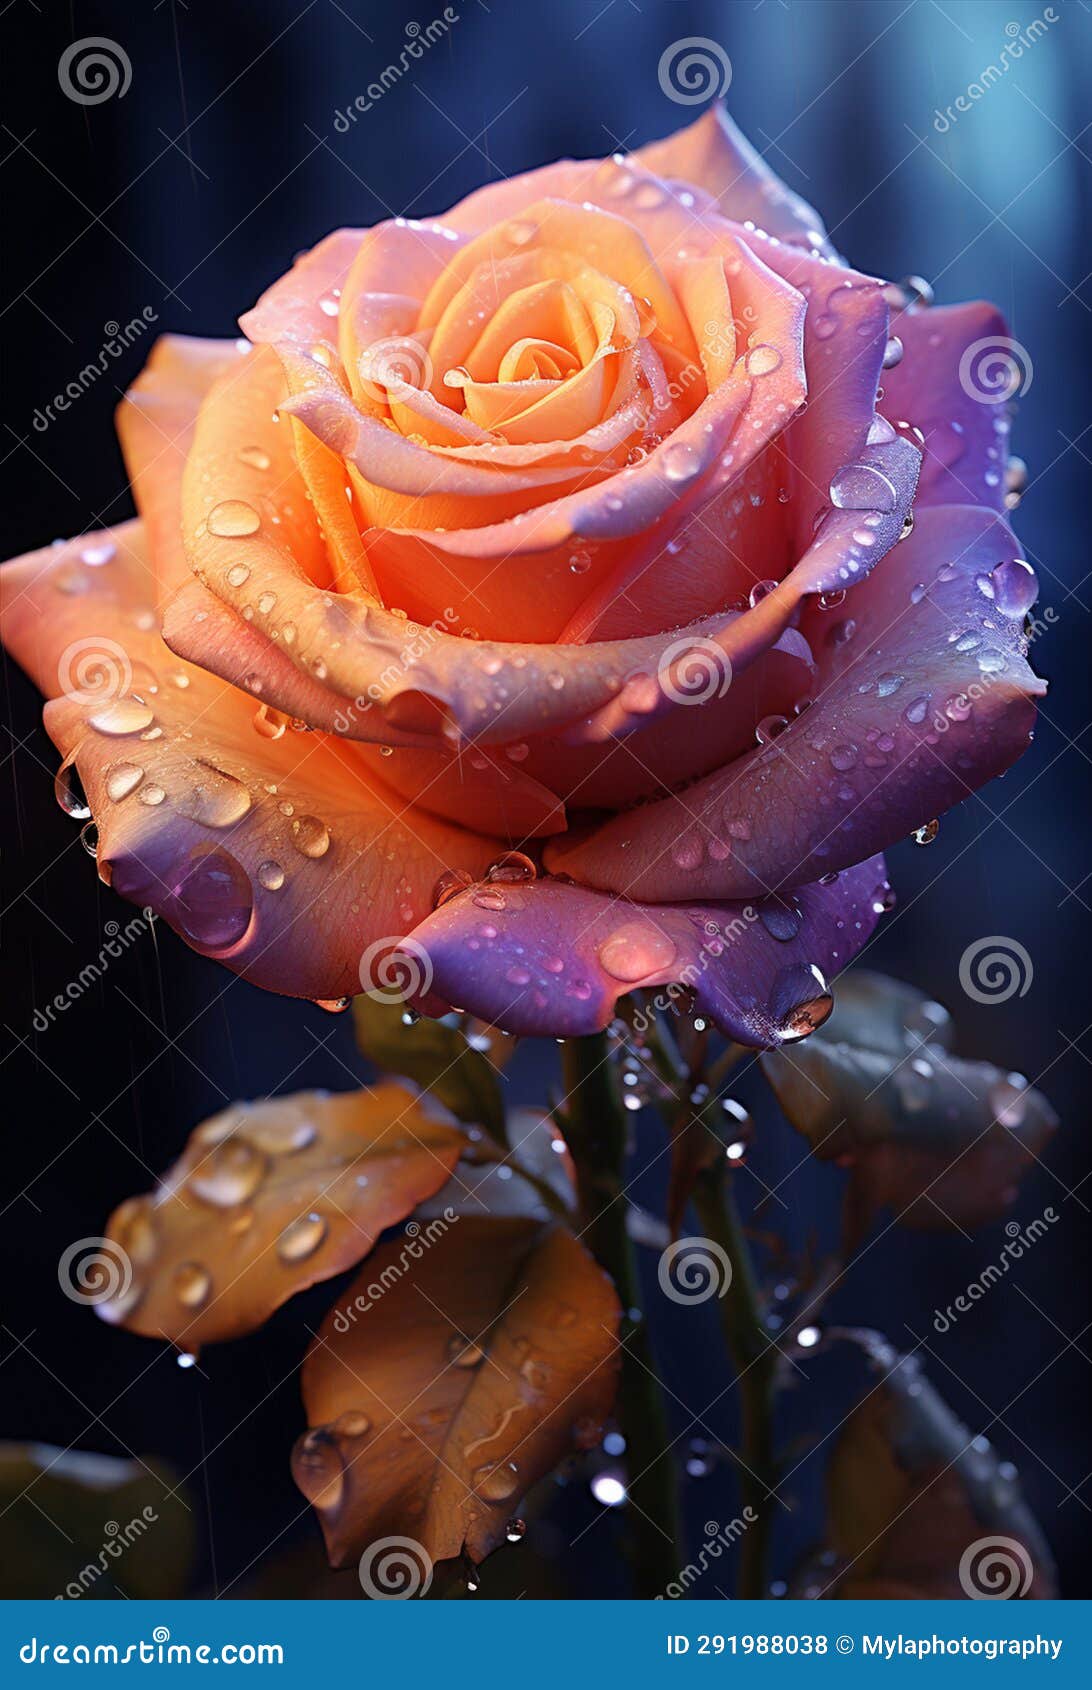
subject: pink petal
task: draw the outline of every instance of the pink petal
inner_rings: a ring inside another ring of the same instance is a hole
[[[804,1035],[829,1014],[826,983],[851,960],[872,932],[889,896],[882,859],[873,857],[826,886],[805,886],[787,903],[767,900],[764,904],[717,903],[646,906],[547,879],[529,884],[477,886],[443,905],[415,930],[413,952],[426,958],[432,994],[520,1035],[578,1036],[604,1028],[612,1019],[618,998],[631,990],[690,986],[700,1009],[730,1036],[752,1046],[773,1046]],[[681,994],[668,990],[659,995],[670,1008]]]
[[[1034,699],[1046,690],[1026,662],[1021,619],[1034,594],[1034,578],[1005,522],[975,507],[930,507],[920,514],[913,534],[834,610],[811,604],[802,624],[819,664],[815,703],[769,743],[687,790],[684,804],[673,798],[616,817],[583,839],[571,834],[547,848],[548,866],[597,887],[648,900],[752,896],[805,883],[887,847],[1006,769],[1027,746],[1035,713]]]

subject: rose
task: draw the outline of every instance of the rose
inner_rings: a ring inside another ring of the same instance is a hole
[[[482,189],[438,221],[339,231],[308,253],[243,317],[244,345],[163,339],[121,411],[120,429],[142,518],[112,533],[117,555],[101,568],[78,541],[7,566],[5,639],[50,695],[47,727],[78,769],[98,826],[100,874],[233,968],[271,989],[330,1000],[351,992],[411,934],[425,1009],[458,1004],[519,1031],[574,1033],[602,1026],[631,986],[683,982],[726,1030],[757,1045],[803,1035],[830,1010],[826,979],[860,949],[888,900],[880,851],[1006,767],[1027,743],[1040,683],[1027,667],[1021,622],[1035,587],[1002,515],[1006,409],[972,399],[957,379],[965,347],[1005,327],[988,305],[926,310],[921,290],[887,287],[840,264],[809,207],[788,193],[716,107],[690,128],[629,158],[557,165]],[[55,694],[58,654],[89,635],[114,638],[133,667],[132,692],[105,702]],[[163,635],[150,607],[155,576]]]

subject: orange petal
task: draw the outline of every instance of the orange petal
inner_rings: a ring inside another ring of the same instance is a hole
[[[96,553],[113,543],[117,552],[107,564],[87,565],[88,539],[30,555],[2,571],[4,642],[52,697],[45,723],[61,752],[73,758],[98,829],[98,870],[123,895],[156,911],[191,944],[259,984],[288,994],[333,1000],[359,989],[395,937],[408,933],[430,908],[435,881],[451,867],[478,873],[497,851],[495,842],[446,824],[409,805],[365,768],[350,746],[320,734],[297,736],[275,717],[254,722],[267,696],[259,675],[251,683],[262,692],[252,697],[177,659],[163,644],[156,628],[138,523],[94,540]]]
[[[166,1339],[192,1355],[206,1343],[237,1337],[259,1327],[288,1297],[353,1265],[372,1249],[381,1232],[402,1220],[445,1183],[468,1144],[464,1135],[406,1086],[388,1081],[368,1090],[343,1093],[307,1092],[230,1106],[196,1126],[182,1154],[148,1195],[127,1199],[111,1216],[105,1236],[125,1265],[117,1295],[95,1305],[100,1318],[146,1336]]]
[[[116,411],[116,425],[137,507],[144,523],[162,599],[190,575],[180,533],[181,485],[184,466],[200,405],[213,382],[240,364],[239,342],[164,335],[156,343],[147,363]]]

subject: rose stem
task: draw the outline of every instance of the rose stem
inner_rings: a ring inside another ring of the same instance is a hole
[[[613,1281],[624,1311],[640,1310],[640,1289],[634,1250],[626,1225],[627,1203],[624,1188],[626,1124],[604,1033],[565,1041],[561,1049],[566,1096],[563,1106],[565,1135],[576,1166],[582,1237]],[[627,1516],[637,1596],[647,1599],[663,1593],[681,1568],[675,1473],[664,1401],[643,1316],[634,1321],[624,1312],[619,1416],[626,1440],[629,1475]]]
[[[719,1148],[711,1163],[698,1173],[691,1199],[707,1235],[726,1251],[733,1270],[731,1284],[718,1305],[725,1339],[736,1372],[740,1396],[739,1472],[742,1503],[754,1511],[756,1518],[742,1538],[738,1596],[760,1598],[767,1594],[767,1566],[770,1510],[768,1500],[776,1482],[772,1419],[776,1390],[776,1351],[764,1326],[761,1290],[749,1245],[730,1188],[724,1157]],[[692,1061],[688,1070],[662,1025],[654,1024],[645,1035],[655,1068],[674,1095],[680,1110],[675,1131],[709,1133],[703,1119],[719,1100],[720,1083],[741,1059],[753,1053],[733,1041],[707,1068],[703,1061],[706,1044],[699,1042],[699,1071]],[[698,1080],[703,1080],[712,1094],[701,1110],[693,1111],[686,1101]]]
[[[757,1516],[742,1536],[738,1589],[740,1598],[761,1598],[767,1595],[767,1562],[770,1516],[777,1476],[772,1422],[776,1385],[777,1350],[764,1326],[761,1296],[750,1248],[729,1185],[722,1157],[699,1174],[692,1199],[705,1234],[726,1251],[733,1268],[730,1286],[718,1305],[725,1339],[736,1370],[740,1401],[739,1473],[742,1502]]]

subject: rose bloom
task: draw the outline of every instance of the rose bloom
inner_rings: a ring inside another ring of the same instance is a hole
[[[889,286],[843,265],[813,212],[776,179],[718,107],[686,130],[627,157],[557,164],[481,189],[438,220],[339,230],[301,257],[241,319],[244,342],[162,338],[117,419],[139,518],[24,557],[3,570],[3,635],[49,699],[44,720],[63,757],[61,802],[95,819],[99,876],[123,896],[155,910],[193,946],[267,989],[329,1002],[369,988],[437,1013],[456,1005],[519,1033],[576,1034],[604,1027],[621,992],[683,983],[724,1030],[756,1046],[806,1035],[830,1010],[829,980],[861,949],[890,899],[880,852],[1006,768],[1028,743],[1040,683],[1026,664],[1023,620],[1036,588],[1003,515],[1007,412],[959,374],[973,348],[1004,335],[1004,322],[984,303],[927,310],[919,290]]]

